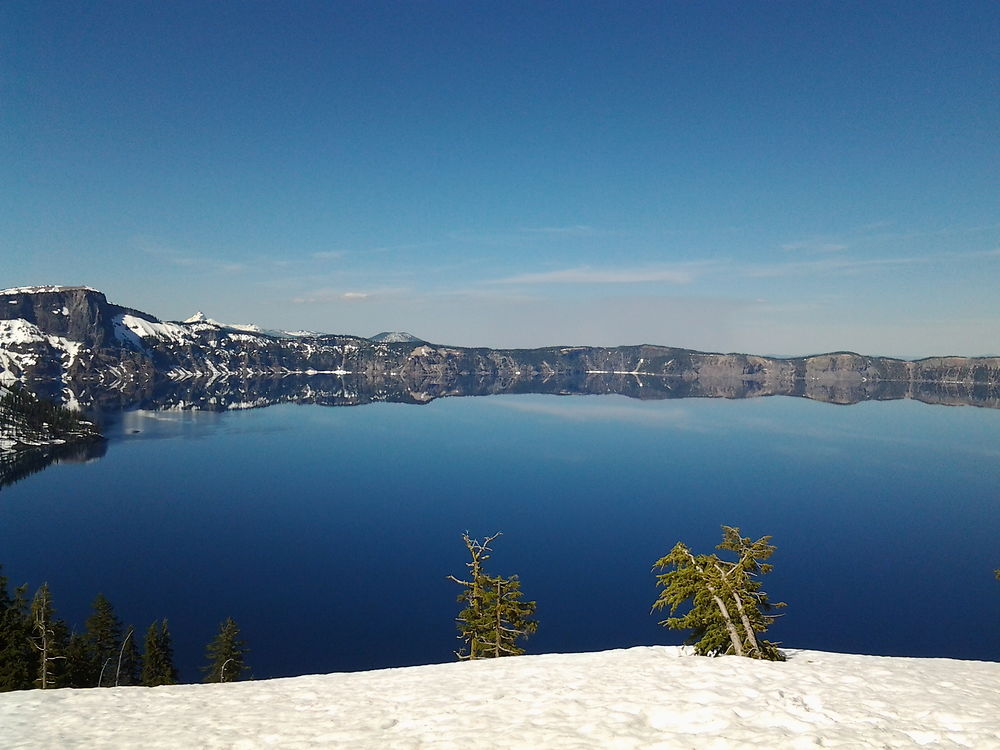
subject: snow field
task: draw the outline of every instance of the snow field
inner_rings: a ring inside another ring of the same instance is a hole
[[[792,650],[786,663],[759,662],[735,657],[703,658],[677,647],[654,646],[585,654],[554,654],[352,673],[308,676],[232,684],[78,690],[28,691],[0,695],[0,746],[7,748],[218,748],[301,747],[466,749],[471,748],[607,748],[611,750],[686,748],[1000,748],[1000,663],[848,655]]]

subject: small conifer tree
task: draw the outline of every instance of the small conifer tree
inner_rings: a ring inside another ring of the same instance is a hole
[[[154,623],[150,625],[146,633],[144,644],[144,656],[142,665],[141,684],[151,687],[161,685],[167,685],[178,684],[178,673],[173,661],[173,650],[167,620],[163,619],[159,624]]]
[[[723,526],[723,541],[716,548],[735,552],[738,559],[734,562],[721,559],[715,554],[695,554],[679,541],[670,552],[655,563],[654,570],[669,569],[657,577],[657,584],[663,588],[653,606],[653,610],[669,608],[671,616],[659,623],[665,627],[692,631],[686,642],[694,644],[696,652],[703,655],[717,655],[729,653],[761,659],[780,660],[784,658],[776,645],[757,636],[775,621],[776,616],[766,613],[775,608],[784,607],[784,603],[771,603],[758,578],[771,570],[772,566],[762,561],[769,559],[775,550],[768,536],[754,541],[740,535],[738,528]],[[684,616],[674,616],[681,605],[690,600],[692,606]]]
[[[239,680],[244,672],[250,669],[245,662],[245,657],[248,652],[245,642],[240,639],[240,630],[236,622],[230,617],[223,622],[217,635],[208,645],[206,649],[206,657],[209,662],[202,670],[205,674],[204,682],[208,683],[217,682],[229,682]]]
[[[73,632],[70,636],[66,650],[67,663],[66,668],[66,682],[70,687],[79,688],[95,687],[97,679],[94,675],[93,661],[90,649],[84,634]]]
[[[7,578],[0,574],[0,692],[33,688],[33,681],[37,672],[38,658],[30,640],[32,633],[32,621],[30,616],[26,585],[15,588],[13,596],[7,591]]]
[[[141,684],[142,660],[137,644],[133,626],[129,625],[125,630],[126,634],[122,642],[118,657],[118,662],[116,667],[114,685],[116,686]]]
[[[482,541],[470,538],[467,533],[462,536],[470,555],[468,580],[448,576],[449,579],[465,587],[458,597],[458,602],[465,605],[455,622],[464,647],[455,653],[462,660],[518,655],[525,652],[516,642],[537,631],[537,621],[530,619],[536,608],[536,601],[523,601],[518,577],[489,576],[482,566],[490,556],[490,545],[501,533],[494,534]]]
[[[122,628],[111,603],[104,595],[99,593],[92,604],[92,614],[85,623],[86,630],[84,636],[90,664],[90,674],[88,675],[90,686],[115,686],[116,666],[121,652],[122,642]]]

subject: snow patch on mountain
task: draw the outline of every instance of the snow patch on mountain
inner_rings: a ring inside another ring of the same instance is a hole
[[[220,684],[13,692],[0,695],[0,745],[9,750],[45,747],[78,748],[176,748],[339,747],[356,749],[413,748],[466,750],[470,748],[622,749],[715,748],[737,749],[830,747],[847,748],[1000,748],[1000,663],[869,656],[790,650],[787,662],[763,662],[738,657],[700,658],[685,648],[656,646],[592,653],[538,655],[351,673]]]
[[[377,343],[418,343],[423,341],[423,340],[406,332],[381,332],[369,338],[370,341]]]
[[[288,331],[277,329],[266,329],[254,323],[246,324],[236,324],[224,323],[206,316],[203,312],[199,311],[182,322],[188,324],[199,327],[195,330],[204,330],[204,326],[212,326],[225,331],[232,331],[242,333],[257,334],[277,338],[298,338],[322,336],[322,333],[304,330]]]
[[[83,343],[52,335],[46,335],[35,325],[23,319],[0,320],[0,383],[14,383],[26,369],[37,365],[39,357],[39,345],[51,347],[57,352],[64,375],[75,363],[83,347]]]
[[[116,339],[128,343],[140,349],[144,348],[143,339],[148,338],[155,338],[180,344],[190,344],[194,342],[194,337],[188,328],[180,324],[172,323],[154,322],[128,314],[123,314],[115,317],[114,322]]]
[[[37,326],[23,319],[14,319],[10,320],[0,320],[0,345],[5,347],[14,344],[29,344],[44,341],[46,337]]]
[[[75,291],[99,292],[97,290],[87,286],[69,286],[50,285],[46,286],[32,286],[9,288],[0,290],[0,296],[18,294],[32,294]]]

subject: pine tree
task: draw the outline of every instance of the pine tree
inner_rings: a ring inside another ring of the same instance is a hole
[[[66,657],[66,683],[69,687],[78,688],[90,688],[96,685],[96,677],[94,673],[92,656],[85,636],[80,633],[74,632],[70,635],[65,652]]]
[[[758,638],[756,634],[765,631],[776,619],[775,615],[765,614],[772,609],[782,607],[785,603],[771,603],[757,578],[771,571],[772,566],[761,561],[769,559],[775,550],[768,536],[754,542],[748,537],[741,537],[738,528],[723,526],[723,541],[716,548],[737,553],[738,559],[734,562],[723,560],[715,554],[694,555],[685,544],[678,542],[668,554],[656,562],[653,570],[670,568],[667,572],[657,576],[657,583],[664,588],[653,605],[654,610],[669,607],[671,615],[675,615],[680,606],[690,600],[692,608],[681,617],[669,617],[659,623],[669,628],[692,630],[686,642],[695,644],[696,652],[703,655],[716,655],[728,653],[760,659],[780,660],[784,658],[774,643]]]
[[[32,622],[29,613],[29,604],[26,597],[27,585],[20,586],[15,589],[12,598],[7,590],[7,578],[0,573],[0,692],[33,688],[34,677],[37,673],[38,657],[30,642]]]
[[[525,650],[516,644],[518,639],[527,637],[537,631],[538,621],[529,619],[536,609],[536,601],[521,601],[522,594],[518,577],[514,575],[509,578],[486,576],[484,608],[490,619],[489,635],[483,639],[483,655],[490,657],[521,655]]]
[[[65,625],[55,618],[51,595],[47,585],[43,583],[36,592],[31,605],[31,642],[38,654],[38,667],[35,685],[42,689],[57,687],[62,671],[58,663],[64,661],[65,657],[62,653],[65,643]]]
[[[141,684],[151,687],[161,685],[168,685],[177,684],[178,678],[178,673],[173,661],[173,650],[167,620],[163,619],[159,625],[155,622],[149,626],[145,637]]]
[[[99,593],[92,604],[93,613],[85,623],[86,630],[84,636],[88,651],[90,666],[88,677],[89,686],[114,686],[116,669],[122,644],[121,624],[114,612],[113,606],[104,595]]]
[[[517,641],[537,631],[537,621],[529,619],[536,609],[536,601],[521,601],[522,594],[518,577],[489,576],[483,569],[483,564],[490,556],[490,545],[501,533],[494,534],[482,541],[470,538],[467,533],[462,536],[472,559],[466,565],[469,569],[469,581],[448,575],[449,579],[465,587],[457,597],[458,602],[465,605],[455,622],[464,645],[456,654],[461,660],[499,657],[523,654],[525,650],[517,645]]]
[[[137,644],[133,626],[129,625],[125,630],[126,634],[123,639],[115,674],[114,686],[141,685],[142,661]]]
[[[239,638],[240,630],[236,622],[230,617],[223,622],[217,635],[208,645],[206,649],[206,657],[209,662],[202,670],[205,674],[204,682],[208,683],[219,682],[229,682],[239,680],[243,672],[250,669],[245,662],[245,657],[248,652],[245,642]]]

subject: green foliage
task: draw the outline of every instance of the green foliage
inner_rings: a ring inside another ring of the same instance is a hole
[[[37,673],[38,658],[31,644],[31,622],[26,594],[28,586],[24,585],[15,588],[13,598],[7,590],[7,578],[0,573],[0,692],[33,688],[33,680]]]
[[[230,617],[223,622],[217,635],[208,645],[206,649],[206,657],[209,662],[202,670],[205,674],[204,682],[208,683],[219,682],[229,682],[239,680],[243,672],[250,669],[245,662],[245,657],[248,652],[245,642],[239,638],[241,632],[236,622]]]
[[[85,662],[90,666],[82,671],[86,676],[86,686],[91,687],[95,686],[104,687],[114,686],[117,667],[122,644],[122,626],[114,612],[113,606],[104,595],[99,593],[92,604],[92,613],[85,623],[84,641],[86,648]]]
[[[97,679],[93,667],[93,662],[85,636],[80,633],[73,632],[69,638],[65,653],[66,657],[66,673],[65,678],[67,686],[77,688],[87,688],[96,686]]]
[[[654,570],[668,570],[657,576],[657,584],[663,588],[653,606],[654,610],[668,608],[671,616],[659,623],[667,628],[692,630],[686,642],[695,644],[696,652],[703,655],[717,655],[729,653],[761,659],[780,660],[784,658],[775,644],[757,637],[775,621],[777,615],[765,614],[773,609],[783,607],[784,603],[772,603],[761,587],[760,577],[771,571],[772,566],[764,561],[770,558],[775,549],[767,536],[756,541],[740,536],[739,528],[723,526],[723,541],[716,548],[736,553],[736,561],[723,560],[716,554],[693,554],[687,546],[679,541],[669,553],[655,563]],[[678,609],[690,600],[690,609],[680,616],[676,616]]]
[[[130,625],[125,631],[125,638],[121,638],[122,628],[110,602],[101,593],[95,599],[83,633],[70,633],[65,623],[56,617],[49,588],[44,583],[29,604],[26,598],[27,585],[18,587],[12,597],[8,590],[6,577],[0,574],[0,692],[38,687],[92,687],[99,686],[176,684],[177,676],[166,619],[158,629],[155,623],[147,634],[146,649],[151,658],[146,666],[140,653],[136,635]],[[229,666],[225,678],[230,679]]]
[[[144,645],[144,656],[141,677],[141,684],[147,686],[170,685],[178,683],[178,673],[173,661],[173,652],[171,638],[168,628],[167,620],[165,619],[158,624],[154,622],[149,627],[146,633]]]
[[[114,686],[141,685],[142,660],[137,643],[137,638],[133,626],[129,625],[125,630],[126,635],[123,639],[115,672]]]
[[[466,565],[469,569],[469,581],[450,576],[449,579],[466,587],[457,597],[459,603],[465,605],[459,614],[456,623],[464,647],[455,653],[461,659],[491,658],[523,654],[524,650],[516,642],[537,631],[537,621],[530,619],[536,608],[536,601],[523,601],[519,578],[515,575],[509,578],[487,575],[482,565],[490,556],[490,543],[498,537],[499,533],[480,541],[470,538],[466,532],[462,537],[472,558]]]

